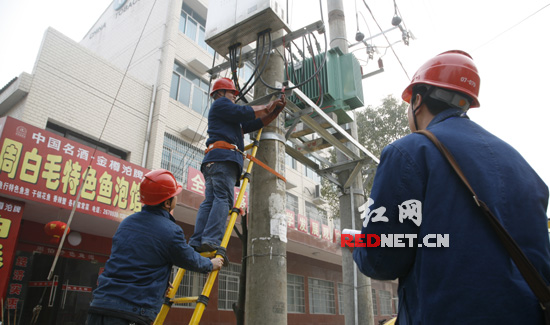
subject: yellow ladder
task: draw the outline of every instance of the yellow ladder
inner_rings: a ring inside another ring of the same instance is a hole
[[[189,324],[199,324],[200,320],[208,302],[208,299],[219,271],[212,271],[208,277],[202,292],[200,296],[178,298],[174,298],[185,273],[185,269],[179,268],[172,284],[172,287],[166,297],[166,301],[163,305],[155,320],[154,325],[159,325],[164,323],[172,304],[192,303],[196,301],[196,306]],[[220,246],[224,250],[226,249],[238,215],[239,208],[242,202],[246,188],[249,182],[250,175],[254,162],[250,160],[246,170],[238,197],[234,207],[230,213],[230,218]],[[245,151],[252,149],[251,156],[255,157],[262,131],[260,128],[254,142],[245,147]],[[211,252],[201,253],[202,256],[209,257],[224,257],[217,252]]]

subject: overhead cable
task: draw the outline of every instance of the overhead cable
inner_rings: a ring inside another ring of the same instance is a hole
[[[396,53],[392,45],[387,37],[379,24],[374,16],[374,15],[365,0],[363,0],[363,2],[378,27],[383,35],[399,63],[409,81],[410,79],[410,78],[407,72],[400,59]]]

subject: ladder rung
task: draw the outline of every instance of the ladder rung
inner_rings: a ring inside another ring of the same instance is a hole
[[[187,297],[175,298],[171,300],[173,303],[178,304],[189,303],[193,303],[197,301],[198,300],[198,296],[190,296],[192,297]]]
[[[174,278],[173,287],[169,292],[168,297],[171,303],[164,303],[154,322],[155,325],[160,325],[164,323],[172,304],[196,303],[194,312],[191,319],[190,324],[199,324],[201,318],[208,303],[210,294],[215,281],[218,274],[219,270],[210,272],[205,283],[200,296],[176,298],[169,298],[174,296],[182,281],[185,270],[180,268]],[[215,252],[203,252],[199,254],[204,257],[214,257],[221,254],[226,260],[226,249],[237,218],[240,212],[231,210],[230,215],[231,217],[228,222],[221,245]],[[240,206],[244,196],[250,177],[245,177],[241,186],[241,189],[236,201],[235,206]],[[256,136],[252,150],[251,156],[255,157],[262,132],[260,128]],[[247,166],[245,175],[250,174],[254,162],[252,160]],[[228,261],[225,262],[229,265]]]
[[[211,257],[215,257],[217,251],[213,251],[209,252],[204,252],[200,253],[201,256],[209,258]]]

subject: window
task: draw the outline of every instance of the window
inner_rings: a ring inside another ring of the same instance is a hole
[[[338,313],[341,315],[345,314],[344,313],[344,303],[343,299],[344,289],[344,284],[342,283],[338,283],[337,285],[338,303]]]
[[[383,290],[379,290],[380,304],[380,315],[386,316],[387,315],[392,315],[392,310],[391,293],[388,291]]]
[[[306,215],[309,219],[317,221],[321,221],[321,215],[320,211],[323,211],[319,209],[318,210],[317,206],[311,203],[306,201],[305,204],[306,211]],[[326,211],[325,214],[326,216]]]
[[[200,168],[204,155],[203,151],[172,135],[165,132],[164,138],[163,149],[161,161],[161,167],[170,171],[176,178],[176,180],[183,184],[186,183],[188,168],[192,167],[200,171]]]
[[[46,126],[46,130],[89,147],[96,149],[99,151],[104,152],[112,156],[125,160],[127,159],[127,152],[121,150],[110,146],[88,137],[73,131],[61,126],[48,121]],[[90,153],[91,156],[94,153]]]
[[[372,299],[373,311],[373,315],[376,316],[378,315],[378,310],[376,296],[376,290],[374,289],[372,289]]]
[[[174,69],[171,82],[170,97],[193,109],[196,112],[203,116],[207,116],[209,111],[208,102],[209,97],[208,94],[208,90],[209,86],[207,82],[201,79],[189,70],[177,63],[174,63]]]
[[[341,229],[340,224],[340,218],[332,218],[332,221],[334,229],[338,229],[339,230]]]
[[[295,225],[296,218],[299,212],[298,202],[298,198],[292,194],[286,193],[286,209],[290,210],[294,212],[294,225],[287,225],[293,228],[295,228],[296,224]],[[286,221],[290,223],[292,221]]]
[[[204,274],[186,270],[184,276],[176,293],[175,298],[181,298],[186,297],[199,296],[202,291],[207,278],[207,274]],[[174,304],[173,307],[190,308],[194,308],[195,303],[187,303],[183,304]],[[173,282],[179,268],[174,266],[172,269],[172,272],[170,282]]]
[[[304,164],[304,168],[303,172],[305,175],[307,177],[313,180],[316,184],[320,184],[321,179],[319,175],[312,169],[309,167],[305,165]]]
[[[232,310],[232,304],[238,302],[239,288],[239,278],[241,270],[241,265],[229,263],[231,264],[227,267],[223,267],[219,273],[218,306],[218,310]]]
[[[296,169],[297,165],[297,163],[295,159],[289,155],[287,154],[285,154],[285,165],[293,169]]]
[[[289,313],[305,313],[305,307],[304,284],[304,277],[297,275],[287,274],[287,307]]]
[[[184,2],[182,5],[182,8],[180,17],[179,30],[194,41],[198,43],[202,48],[206,50],[209,54],[214,55],[214,50],[206,44],[205,39],[205,30],[206,20]]]
[[[308,278],[309,308],[309,314],[335,314],[335,308],[334,285],[332,282],[318,279]]]

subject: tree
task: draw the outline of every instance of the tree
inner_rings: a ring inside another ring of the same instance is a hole
[[[408,103],[398,99],[389,94],[382,102],[382,105],[374,108],[370,105],[357,114],[358,136],[358,141],[377,157],[380,157],[383,148],[394,141],[404,136],[410,132],[408,124],[407,113]],[[375,166],[368,168],[373,171],[362,180],[367,182],[364,187],[365,191],[365,195],[369,196],[374,178],[374,170]]]
[[[408,125],[407,113],[408,104],[388,94],[388,96],[382,100],[382,105],[375,107],[369,106],[357,112],[356,118],[358,129],[358,140],[365,148],[379,158],[383,148],[392,142],[404,136],[410,132]],[[338,197],[341,190],[337,188],[334,184],[323,178],[321,193],[328,204],[330,208],[331,213],[334,218],[339,218],[339,204]],[[365,195],[368,196],[372,187],[376,166],[370,166],[367,171],[363,176]],[[333,148],[331,154],[331,163],[337,161]]]

